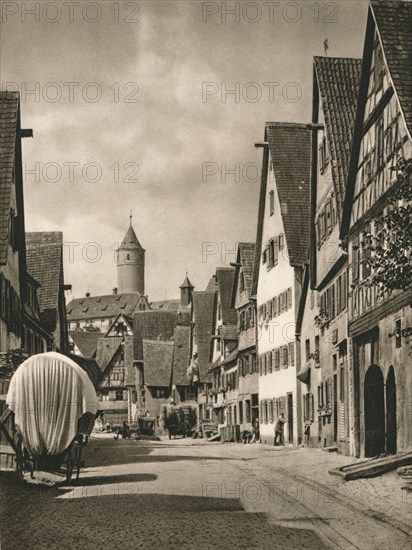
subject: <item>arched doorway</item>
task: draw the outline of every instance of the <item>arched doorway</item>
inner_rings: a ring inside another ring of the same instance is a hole
[[[385,448],[385,414],[384,391],[384,381],[381,369],[376,365],[371,365],[368,369],[365,376],[364,399],[365,431],[365,456],[369,457],[378,455],[384,452]]]
[[[397,450],[397,422],[396,399],[396,384],[394,370],[393,366],[391,366],[388,372],[386,384],[386,448],[388,453],[395,454]]]

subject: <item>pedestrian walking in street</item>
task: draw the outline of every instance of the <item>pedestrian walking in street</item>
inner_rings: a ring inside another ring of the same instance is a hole
[[[278,444],[283,445],[284,441],[283,430],[284,432],[284,425],[286,421],[284,417],[284,413],[281,413],[276,422],[274,430],[275,430],[274,446],[278,445],[277,444],[278,438],[280,443]]]
[[[127,439],[130,438],[130,430],[129,426],[126,421],[123,421],[122,433],[122,437],[123,439]]]

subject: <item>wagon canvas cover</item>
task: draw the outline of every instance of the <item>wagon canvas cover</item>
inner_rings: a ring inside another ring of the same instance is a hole
[[[97,397],[93,385],[85,372],[70,359],[58,353],[49,352],[30,357],[16,371],[11,381],[6,402],[11,410],[15,413],[15,422],[23,437],[23,444],[33,456],[39,456],[45,454],[56,455],[60,454],[66,450],[76,435],[78,420],[86,412],[96,414],[98,407]]]

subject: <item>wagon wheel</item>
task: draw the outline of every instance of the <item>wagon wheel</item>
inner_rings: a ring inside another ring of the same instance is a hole
[[[67,451],[66,466],[66,481],[69,482],[71,481],[74,466],[75,464],[75,459],[74,440],[70,445]]]

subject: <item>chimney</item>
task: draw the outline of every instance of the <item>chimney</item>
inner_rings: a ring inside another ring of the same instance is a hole
[[[115,287],[113,289],[113,294],[117,294],[118,289],[119,288]]]
[[[89,298],[90,296],[90,292],[86,292],[85,296],[87,297],[85,298]]]

